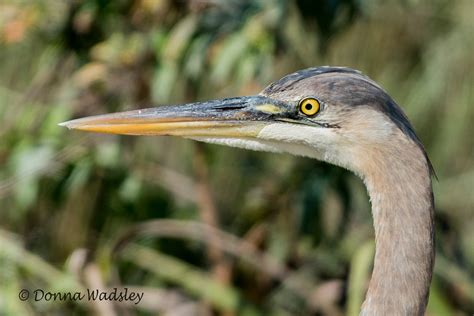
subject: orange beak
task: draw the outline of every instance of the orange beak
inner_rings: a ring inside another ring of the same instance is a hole
[[[130,135],[168,135],[188,137],[204,137],[208,136],[223,137],[256,137],[262,128],[280,114],[286,112],[287,107],[284,103],[262,96],[251,96],[247,97],[241,97],[171,106],[166,106],[87,117],[60,123],[59,125],[72,129],[94,132]]]

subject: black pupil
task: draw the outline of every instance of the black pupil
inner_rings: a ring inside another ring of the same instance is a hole
[[[306,107],[306,110],[310,111],[312,109],[312,105],[309,103],[307,103],[305,107]]]

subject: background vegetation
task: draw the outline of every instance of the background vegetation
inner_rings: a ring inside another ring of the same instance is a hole
[[[377,81],[404,107],[429,153],[440,180],[434,183],[436,201],[437,257],[428,315],[471,315],[474,311],[474,142],[472,125],[474,120],[474,3],[470,0],[407,0],[403,1],[309,0],[134,0],[34,1],[2,0],[0,10],[0,315],[122,314],[127,315],[357,315],[370,275],[373,251],[373,233],[369,203],[363,183],[349,172],[313,160],[200,144],[176,138],[106,136],[67,131],[56,124],[75,117],[156,105],[258,93],[265,85],[287,73],[312,65],[342,65],[360,69]],[[75,291],[86,288],[103,288],[124,286],[146,292],[144,300],[138,305],[89,302],[23,302],[18,299],[19,290],[41,288],[50,291]]]

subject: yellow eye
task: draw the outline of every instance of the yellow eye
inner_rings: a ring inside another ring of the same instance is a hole
[[[304,114],[308,116],[312,116],[318,113],[320,109],[320,104],[318,100],[313,98],[304,98],[306,99],[301,100],[299,105],[300,107],[300,111]]]

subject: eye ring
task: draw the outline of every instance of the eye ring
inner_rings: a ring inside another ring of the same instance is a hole
[[[320,102],[317,99],[310,97],[302,99],[299,103],[299,108],[302,113],[307,116],[313,116],[317,114],[320,110],[321,106]]]

